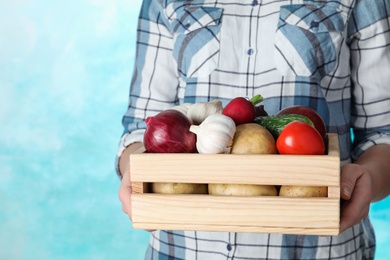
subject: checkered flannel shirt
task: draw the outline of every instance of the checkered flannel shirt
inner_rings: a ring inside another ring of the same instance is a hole
[[[131,84],[128,110],[123,118],[124,133],[121,139],[117,156],[117,162],[124,149],[133,142],[142,142],[145,125],[144,119],[170,107],[183,103],[203,102],[218,99],[225,105],[230,99],[240,96],[250,97],[260,93],[264,98],[263,104],[270,116],[285,107],[293,105],[304,105],[317,110],[326,122],[328,131],[339,135],[342,164],[357,158],[366,148],[379,143],[390,143],[390,2],[386,0],[320,0],[316,1],[280,0],[192,0],[143,0],[139,18],[136,60]],[[369,221],[367,218],[359,224],[335,237],[318,236],[182,231],[157,231],[152,233],[146,259],[373,259],[375,249],[375,237]],[[351,128],[355,136],[351,142]]]

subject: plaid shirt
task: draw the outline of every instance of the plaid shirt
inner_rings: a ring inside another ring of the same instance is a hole
[[[164,109],[183,103],[203,102],[218,99],[225,104],[231,99],[238,96],[251,97],[260,93],[265,99],[263,103],[267,112],[272,115],[284,107],[300,104],[310,107],[318,111],[325,121],[328,131],[339,134],[342,164],[357,158],[366,148],[379,143],[390,143],[390,3],[386,0],[319,0],[315,1],[281,0],[195,0],[191,1],[167,0],[144,0],[139,20],[136,63],[131,86],[128,111],[123,118],[124,131],[118,151],[117,161],[125,147],[134,142],[142,142],[145,126],[144,119]],[[367,219],[336,237],[184,231],[157,231],[152,233],[147,259],[363,259],[370,259],[374,257],[375,239],[369,220]],[[354,131],[354,143],[351,142],[350,128]]]

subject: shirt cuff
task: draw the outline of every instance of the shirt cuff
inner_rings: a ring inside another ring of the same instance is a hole
[[[354,131],[354,148],[351,155],[353,161],[356,161],[361,154],[372,146],[380,144],[386,144],[390,145],[390,129],[388,128],[381,128],[380,130],[376,129],[368,132],[366,131]]]
[[[122,136],[118,149],[115,161],[115,170],[117,174],[117,175],[121,180],[121,175],[119,165],[120,158],[123,152],[127,147],[133,143],[138,142],[143,142],[143,140],[145,129],[141,129],[139,130],[134,131],[131,133],[126,133]]]

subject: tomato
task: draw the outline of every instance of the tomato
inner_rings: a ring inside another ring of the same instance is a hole
[[[325,144],[323,139],[321,135],[315,128],[304,122],[295,121],[286,125],[280,134],[278,138],[276,143],[277,149],[280,154],[286,154],[309,155],[323,155],[325,152]]]
[[[277,113],[277,115],[290,114],[297,114],[305,116],[311,120],[313,122],[314,126],[324,139],[325,139],[326,135],[326,126],[324,121],[320,114],[318,113],[313,109],[312,108],[300,105],[292,105],[294,106],[287,107],[281,110]]]

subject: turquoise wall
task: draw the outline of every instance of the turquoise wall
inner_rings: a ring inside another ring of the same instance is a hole
[[[123,1],[77,0],[59,1],[18,0],[12,1],[0,0],[0,259],[12,260],[23,259],[133,259],[142,259],[148,239],[148,232],[133,230],[127,216],[123,214],[117,196],[119,182],[114,173],[114,159],[121,131],[121,118],[126,109],[129,83],[131,77],[135,50],[136,20],[141,0]],[[374,225],[378,227],[378,254],[383,258],[390,254],[388,227],[390,220],[389,214],[390,202],[387,200],[373,205],[372,213]]]
[[[133,231],[129,220],[122,212],[117,193],[119,182],[114,173],[114,160],[119,139],[122,132],[121,118],[127,107],[128,88],[132,72],[135,49],[136,19],[140,4],[139,0],[126,1],[122,0],[108,1],[90,0],[50,1],[22,0],[12,1],[0,0],[0,259],[8,260],[19,259],[141,259],[148,239],[146,231]]]

